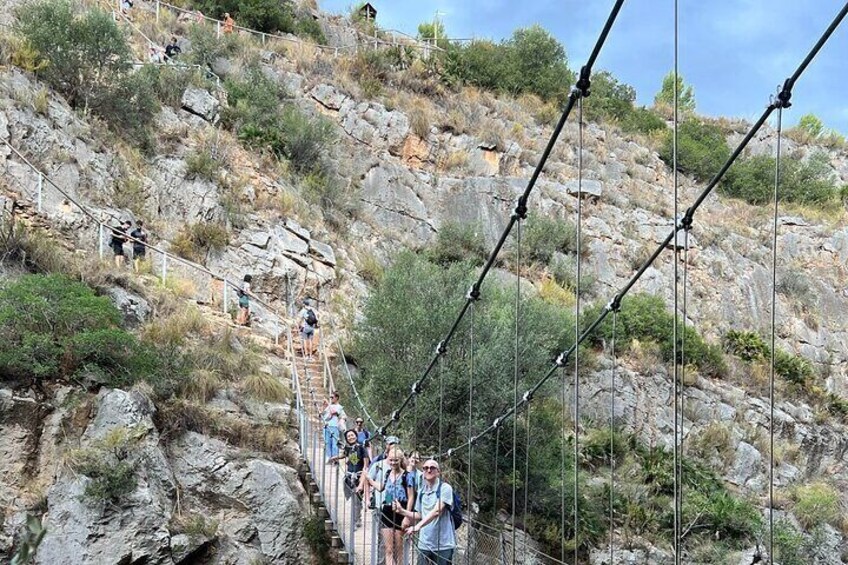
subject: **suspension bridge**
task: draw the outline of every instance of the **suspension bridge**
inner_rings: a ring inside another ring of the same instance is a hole
[[[769,564],[774,546],[774,447],[776,284],[782,118],[784,110],[791,106],[794,86],[848,14],[847,2],[778,90],[711,181],[681,213],[677,167],[678,94],[675,90],[673,186],[674,198],[673,228],[593,321],[582,327],[580,312],[581,252],[577,250],[577,285],[573,344],[557,356],[548,370],[527,390],[518,389],[520,328],[516,317],[512,402],[487,425],[472,433],[471,409],[475,387],[473,368],[468,379],[469,435],[461,442],[447,447],[439,430],[438,448],[428,455],[445,466],[466,461],[468,485],[454,485],[468,504],[474,499],[471,459],[475,448],[484,438],[510,436],[513,476],[518,476],[519,459],[517,445],[528,439],[518,437],[518,416],[528,412],[544,384],[559,376],[563,413],[561,419],[562,463],[561,532],[566,530],[566,522],[580,523],[579,465],[572,466],[573,506],[566,508],[565,445],[572,447],[576,461],[580,445],[580,346],[610,317],[614,336],[609,347],[616,367],[616,327],[621,305],[636,284],[667,248],[683,259],[673,261],[673,359],[672,398],[674,406],[674,531],[673,558],[676,565],[685,561],[682,514],[683,498],[683,408],[686,359],[680,332],[687,322],[688,241],[699,208],[768,120],[775,116],[775,159],[771,269],[772,278],[771,325],[771,353],[769,377],[769,446],[768,539],[759,560]],[[295,394],[299,440],[315,502],[325,508],[327,524],[342,562],[376,564],[384,561],[385,553],[374,511],[354,516],[353,507],[341,491],[339,467],[325,463],[319,404],[335,387],[326,339],[322,337],[319,361],[305,360],[293,335],[290,318],[253,296],[259,308],[263,308],[274,327],[265,327],[277,342],[285,339],[292,364],[292,383]],[[577,242],[583,222],[581,199],[583,180],[583,114],[585,101],[590,98],[592,69],[625,1],[616,0],[533,173],[517,202],[506,226],[466,295],[454,322],[434,348],[432,357],[417,379],[409,385],[409,394],[387,415],[369,415],[365,402],[356,394],[361,409],[375,425],[377,441],[384,440],[395,426],[412,411],[418,396],[430,393],[430,382],[437,374],[441,391],[441,373],[438,368],[466,318],[473,348],[474,310],[485,298],[484,283],[510,237],[514,238],[519,265],[522,255],[522,223],[527,217],[529,199],[566,122],[576,110],[578,123]],[[454,563],[580,563],[580,552],[566,553],[564,543],[560,556],[549,556],[528,544],[516,527],[501,530],[475,521],[473,515],[459,532]],[[18,149],[4,139],[13,154],[38,174],[37,207],[41,212],[43,183],[47,183],[88,216],[99,231],[97,240],[100,251],[107,222],[90,212],[37,169]],[[163,281],[170,265],[180,265],[221,283],[225,311],[228,303],[227,289],[240,286],[206,268],[139,241],[159,255]],[[526,511],[527,485],[511,485],[508,525],[518,523]],[[616,563],[614,516],[610,515],[609,563]],[[611,501],[616,489],[614,444],[610,444],[613,466],[608,480]],[[675,4],[674,73],[678,72],[677,1]],[[517,276],[515,309],[519,314],[521,278]],[[417,562],[408,542],[403,563]],[[616,391],[616,369],[610,375],[609,390]],[[614,425],[615,393],[610,408],[610,427]],[[580,547],[579,528],[575,527],[574,547]],[[565,413],[570,392],[572,413]],[[340,345],[336,344],[338,358],[342,358]],[[348,381],[355,387],[354,379],[347,373]]]

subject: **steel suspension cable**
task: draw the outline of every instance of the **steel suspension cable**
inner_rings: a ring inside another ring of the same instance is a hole
[[[617,320],[618,312],[613,310],[611,348],[612,364],[610,380],[610,421],[609,425],[610,433],[610,479],[609,502],[609,539],[610,565],[614,564],[614,522],[615,486],[615,395],[617,361],[616,344]]]
[[[468,482],[466,503],[469,509],[469,518],[471,518],[472,499],[473,461],[473,448],[472,437],[473,419],[474,365],[474,337],[475,315],[475,305],[473,302],[470,309],[470,323],[469,332],[470,336],[469,355],[469,392],[468,415],[468,442],[469,446],[468,455]],[[471,565],[471,535],[466,535],[466,561],[468,565]]]
[[[575,344],[579,339],[580,335],[581,275],[582,197],[583,163],[584,140],[583,131],[583,96],[579,97],[578,104],[578,172],[576,239],[575,329]],[[574,460],[573,469],[573,508],[574,530],[574,565],[579,565],[579,532],[580,528],[579,485],[579,437],[580,405],[579,358],[578,349],[574,350],[574,383],[573,430],[574,434],[573,453]]]
[[[528,507],[529,479],[530,457],[530,444],[531,412],[529,403],[525,415],[526,420],[525,457],[524,486],[524,494],[522,520],[523,529],[524,533],[523,538],[523,557],[522,561],[526,563],[527,547],[527,539],[528,537],[526,523],[527,525]]]
[[[519,350],[519,327],[520,305],[521,259],[521,242],[522,222],[518,220],[516,230],[516,257],[517,269],[515,303],[514,352],[514,393],[513,398],[514,404],[518,404]],[[516,544],[517,526],[515,521],[516,513],[517,442],[517,429],[518,419],[513,417],[512,460],[512,499],[511,503],[512,541],[512,562],[515,563],[516,555]]]
[[[689,229],[684,229],[683,262],[682,307],[682,322],[680,336],[680,377],[679,390],[680,394],[679,423],[680,435],[679,439],[678,484],[679,495],[678,510],[681,522],[681,545],[684,533],[683,528],[684,519],[683,512],[683,507],[685,484],[683,472],[684,468],[685,447],[684,424],[684,413],[686,384],[685,380],[687,359],[686,354],[686,334],[688,311],[688,285],[689,263],[688,259],[689,237]]]
[[[691,228],[695,214],[709,194],[713,191],[731,166],[739,157],[776,108],[789,108],[792,95],[791,88],[809,63],[820,50],[848,13],[848,3],[846,3],[820,38],[792,77],[786,80],[777,98],[770,103],[735,148],[722,166],[692,204],[686,210],[681,220],[659,244],[656,249],[645,261],[594,320],[581,333],[578,341],[559,354],[550,369],[526,392],[524,397],[532,397],[556,373],[557,369],[564,367],[578,346],[590,336],[604,321],[610,313],[621,307],[621,302],[661,254],[672,243],[678,230]],[[507,408],[486,428],[472,438],[472,442],[479,440],[498,428],[505,420],[520,411],[526,402],[522,399],[518,404]],[[456,451],[467,446],[463,443],[442,453],[440,457],[449,457]]]
[[[469,309],[471,303],[478,298],[482,284],[495,263],[508,237],[518,221],[526,217],[527,205],[530,195],[538,180],[565,124],[579,98],[589,94],[592,68],[602,48],[623,5],[624,0],[616,0],[587,62],[581,69],[576,85],[569,96],[565,107],[522,194],[518,199],[513,213],[467,295],[466,299],[452,325],[445,336],[438,344],[433,356],[422,374],[416,382],[417,385],[396,410],[392,412],[389,420],[377,430],[378,435],[385,436],[387,428],[398,421],[411,400],[412,395],[420,393],[428,377],[435,367],[437,361],[446,351],[462,320]]]
[[[565,562],[565,545],[564,540],[565,536],[566,512],[566,498],[565,494],[566,488],[566,462],[567,440],[567,407],[566,370],[564,366],[562,370],[561,389],[561,406],[562,410],[561,419],[561,497],[561,538],[563,542],[561,545],[560,562]]]
[[[777,137],[775,165],[772,253],[771,325],[771,351],[769,381],[769,440],[770,444],[769,459],[769,561],[773,563],[774,555],[773,551],[774,543],[774,430],[775,376],[776,342],[776,300],[778,236],[779,192],[780,178],[781,141],[782,125],[782,115],[783,107],[779,107],[777,115]]]
[[[444,364],[444,357],[439,357],[439,404],[438,425],[438,453],[442,452],[443,429],[444,399],[444,386],[443,382]]]
[[[673,395],[674,441],[673,454],[674,476],[673,480],[674,500],[674,565],[680,565],[681,516],[679,471],[680,467],[679,438],[679,400],[678,330],[679,320],[678,302],[679,284],[677,245],[677,233],[675,233],[673,264],[673,346]],[[672,170],[673,174],[673,214],[675,225],[679,220],[679,188],[678,165],[679,95],[679,21],[678,0],[674,0],[673,7],[673,73],[674,77],[673,96]]]

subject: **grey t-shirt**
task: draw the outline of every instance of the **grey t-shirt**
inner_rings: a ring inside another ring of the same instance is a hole
[[[444,505],[441,515],[435,519],[420,530],[418,541],[418,548],[422,550],[433,551],[452,549],[456,547],[455,532],[449,508],[453,502],[453,491],[451,486],[440,479],[431,488],[425,481],[422,485],[416,500],[415,511],[421,514],[422,519],[428,515],[437,505],[437,492]]]

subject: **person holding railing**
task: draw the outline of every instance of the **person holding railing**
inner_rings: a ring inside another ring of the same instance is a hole
[[[395,503],[412,512],[414,502],[414,491],[409,473],[405,469],[406,463],[403,451],[397,447],[392,447],[388,452],[386,460],[389,466],[389,472],[383,475],[382,483],[368,478],[370,486],[383,494],[383,498],[380,513],[381,533],[385,549],[386,565],[403,565],[404,547],[403,530],[410,525],[406,517],[394,509]]]
[[[136,228],[130,233],[131,238],[133,238],[132,244],[133,250],[133,267],[135,273],[139,273],[142,263],[145,259],[146,253],[146,246],[148,239],[148,233],[143,229],[143,220],[138,220]]]
[[[345,432],[345,444],[342,452],[331,458],[330,463],[346,458],[346,469],[344,483],[344,491],[345,499],[353,501],[351,510],[354,521],[354,527],[358,528],[361,524],[363,482],[363,470],[368,467],[369,460],[364,446],[358,442],[355,430],[351,429]]]
[[[414,525],[407,527],[405,531],[407,535],[418,534],[418,551],[419,563],[430,565],[448,565],[452,563],[454,550],[456,546],[456,535],[450,508],[455,503],[451,485],[441,480],[439,462],[429,458],[422,467],[424,479],[414,505],[414,511],[407,510],[402,504],[394,503],[394,510],[411,519]]]
[[[120,268],[124,266],[125,257],[124,252],[124,245],[128,240],[127,233],[133,223],[127,219],[121,222],[119,227],[113,227],[110,243],[114,255],[115,267]]]

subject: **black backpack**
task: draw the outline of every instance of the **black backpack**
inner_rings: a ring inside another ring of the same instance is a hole
[[[317,327],[318,323],[317,316],[311,308],[308,308],[306,313],[305,320],[307,324],[313,327]]]

